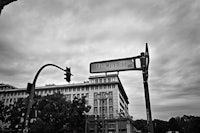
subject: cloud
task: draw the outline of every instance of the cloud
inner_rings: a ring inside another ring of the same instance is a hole
[[[9,83],[18,87],[25,87],[27,82],[31,82],[37,70],[43,65],[47,63],[53,63],[63,67],[70,66],[74,75],[73,82],[81,82],[86,80],[89,76],[89,62],[136,56],[143,52],[145,43],[149,43],[150,58],[149,79],[149,86],[152,109],[154,118],[168,119],[171,114],[178,115],[181,109],[183,113],[196,112],[200,94],[199,87],[199,66],[200,64],[199,55],[200,46],[198,45],[200,41],[199,39],[200,31],[198,26],[200,21],[199,1],[189,1],[185,0],[181,1],[159,1],[153,0],[149,1],[123,0],[90,0],[84,1],[80,0],[76,1],[70,0],[65,1],[57,0],[58,1],[50,0],[51,1],[40,0],[30,1],[20,0],[9,5],[3,9],[0,19],[0,76],[1,82]],[[144,92],[141,72],[129,72],[120,72],[120,77],[129,98],[130,104],[129,109],[134,118],[146,118],[145,112]],[[40,76],[37,85],[42,85],[50,83],[61,84],[65,84],[63,77],[63,73],[53,68],[48,68],[43,71]]]

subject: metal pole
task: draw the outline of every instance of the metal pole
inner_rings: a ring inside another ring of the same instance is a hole
[[[143,69],[142,71],[143,75],[144,90],[145,94],[146,110],[147,115],[147,119],[148,133],[154,133],[152,120],[151,111],[150,100],[149,96],[148,81],[148,70],[147,65],[149,64],[146,64],[146,58],[144,54],[145,53],[141,53],[141,65]]]
[[[23,133],[28,133],[29,131],[28,127],[30,118],[30,112],[32,107],[33,101],[35,90],[35,85],[38,77],[40,73],[44,68],[48,66],[52,66],[56,67],[61,70],[65,71],[64,69],[56,65],[52,64],[47,64],[43,66],[38,70],[38,71],[35,76],[32,84],[31,85],[31,89],[28,99],[27,111],[26,111],[24,123],[24,127],[23,131],[22,129]]]
[[[87,133],[87,120],[88,118],[86,116],[85,127],[85,133]]]
[[[34,95],[35,89],[35,85],[31,84],[31,90],[29,95],[28,100],[27,110],[25,114],[24,125],[23,133],[28,133],[29,128],[28,130],[28,128],[30,116],[31,107],[32,107]]]

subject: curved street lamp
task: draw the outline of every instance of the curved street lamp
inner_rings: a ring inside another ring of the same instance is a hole
[[[66,78],[65,78],[69,83],[70,81],[70,76],[72,75],[70,71],[70,68],[66,67],[66,70],[54,64],[47,64],[43,66],[38,70],[38,71],[35,76],[32,84],[30,83],[28,83],[27,88],[27,90],[29,94],[28,100],[28,104],[25,116],[24,122],[24,126],[23,133],[28,133],[29,129],[28,131],[28,126],[30,117],[30,113],[33,102],[34,95],[35,91],[35,85],[38,77],[40,73],[45,67],[49,66],[53,66],[65,72]]]

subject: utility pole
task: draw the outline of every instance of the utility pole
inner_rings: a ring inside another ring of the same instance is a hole
[[[145,94],[146,111],[147,115],[147,119],[148,133],[154,133],[152,119],[151,111],[150,100],[149,94],[148,81],[148,71],[149,61],[148,46],[146,42],[146,48],[145,53],[141,53],[141,59],[140,57],[142,71],[143,77],[144,90]]]

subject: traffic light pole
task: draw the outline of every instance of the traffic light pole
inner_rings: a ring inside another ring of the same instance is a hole
[[[35,93],[35,85],[38,77],[40,73],[45,67],[49,66],[53,66],[61,70],[66,72],[67,70],[67,69],[65,70],[62,68],[56,65],[52,64],[47,64],[45,65],[40,68],[35,76],[32,84],[28,83],[29,85],[27,86],[27,90],[29,86],[30,88],[30,90],[28,98],[28,102],[27,109],[25,114],[24,125],[23,133],[28,133],[29,129],[28,129],[30,117],[30,112],[32,107],[34,95]]]
[[[154,133],[152,119],[151,111],[150,100],[149,94],[148,81],[148,71],[149,57],[144,57],[148,55],[146,55],[143,53],[141,53],[141,64],[143,76],[143,81],[144,87],[145,97],[146,109],[147,117],[147,121],[148,133]]]

